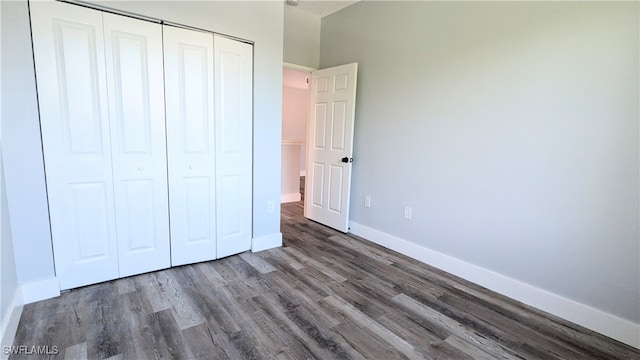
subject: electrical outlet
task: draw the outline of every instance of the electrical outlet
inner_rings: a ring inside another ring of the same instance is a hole
[[[405,206],[404,209],[404,219],[411,220],[412,216],[412,208],[410,207]]]
[[[364,198],[364,207],[369,208],[371,207],[371,196],[367,195]]]
[[[275,210],[275,205],[274,201],[268,201],[267,205],[267,209],[268,213],[273,213]]]

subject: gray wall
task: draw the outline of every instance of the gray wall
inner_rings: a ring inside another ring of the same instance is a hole
[[[279,205],[280,191],[282,76],[283,46],[283,2],[248,1],[236,2],[208,1],[180,2],[158,1],[127,2],[103,1],[103,6],[201,28],[254,41],[254,180],[254,192],[253,237],[276,237],[280,232],[279,206],[274,213],[267,213],[267,204],[270,200]],[[3,58],[3,95],[9,89],[10,96],[3,97],[3,131],[8,200],[11,214],[19,283],[26,283],[54,276],[44,180],[31,47],[28,35],[29,25],[25,1],[3,2],[2,36]]]
[[[284,6],[284,61],[290,63],[316,68],[319,66],[320,38],[320,34],[321,18],[303,11],[297,8],[289,6]]]
[[[639,155],[639,3],[626,2],[578,2],[556,3],[534,2],[362,2],[322,19],[321,68],[352,62],[359,62],[351,220],[637,323],[640,322]],[[413,207],[413,221],[403,220],[403,206]],[[363,208],[363,196],[372,195],[372,208]]]

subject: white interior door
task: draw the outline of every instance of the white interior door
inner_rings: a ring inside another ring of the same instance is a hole
[[[112,156],[119,268],[120,278],[169,267],[170,254],[164,100],[163,66],[162,61],[162,25],[116,15],[104,13],[105,42]]]
[[[308,130],[308,140],[307,167],[305,179],[305,193],[304,213],[305,217],[344,232],[348,230],[350,191],[352,164],[353,136],[357,71],[357,63],[353,63],[312,72],[310,116]]]
[[[173,266],[216,259],[216,201],[214,117],[213,76],[214,71],[213,56],[213,35],[206,33],[172,27],[164,26],[165,89],[170,222],[171,242],[171,261]]]
[[[109,129],[102,12],[58,2],[31,2],[31,14],[42,134],[56,272],[62,289],[66,289],[118,278],[118,266]]]
[[[217,222],[217,257],[219,258],[250,250],[252,234],[252,83],[252,68],[253,46],[248,44],[215,35],[214,39],[215,65],[215,100],[216,156]]]

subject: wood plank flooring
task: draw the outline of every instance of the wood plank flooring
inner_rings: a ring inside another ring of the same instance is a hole
[[[514,301],[441,271],[353,236],[345,235],[304,219],[300,203],[284,204],[282,219],[284,247],[254,254],[245,253],[216,261],[178,267],[72,290],[56,298],[25,306],[14,345],[58,347],[58,355],[12,355],[10,359],[173,359],[531,359],[640,359],[640,351],[588,330]]]

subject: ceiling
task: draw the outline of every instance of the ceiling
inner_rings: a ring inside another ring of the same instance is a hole
[[[357,0],[353,1],[351,0],[298,0],[298,4],[296,8],[320,17],[323,17],[338,11],[361,0]]]

